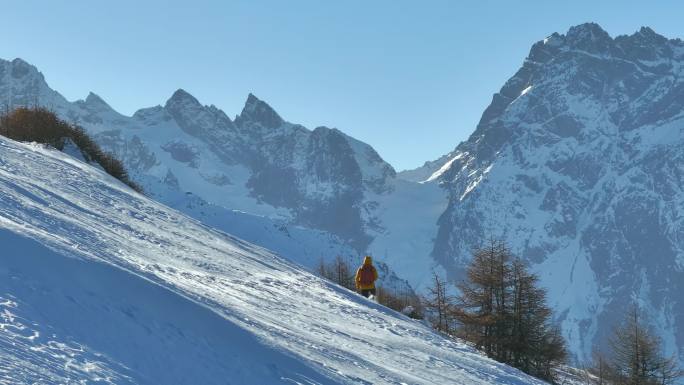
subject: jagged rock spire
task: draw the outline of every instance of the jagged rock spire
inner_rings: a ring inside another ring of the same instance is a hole
[[[266,128],[276,128],[282,125],[284,121],[277,113],[274,109],[270,107],[267,103],[259,99],[250,92],[247,99],[244,107],[241,113],[236,120],[236,123],[241,124],[248,122],[255,122]]]

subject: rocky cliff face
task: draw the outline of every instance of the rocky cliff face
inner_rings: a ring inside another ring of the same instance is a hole
[[[454,150],[437,178],[449,192],[449,206],[440,219],[433,255],[455,279],[469,259],[470,251],[487,236],[502,237],[542,276],[574,352],[586,358],[594,340],[602,340],[630,303],[636,300],[649,314],[667,342],[669,349],[684,358],[684,72],[684,42],[667,39],[644,27],[634,35],[612,38],[596,24],[585,24],[571,28],[566,35],[554,34],[533,46],[521,69],[495,95],[472,136]]]

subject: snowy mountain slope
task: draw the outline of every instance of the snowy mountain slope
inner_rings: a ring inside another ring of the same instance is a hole
[[[491,361],[459,342],[447,340],[425,326],[324,281],[261,248],[209,228],[192,219],[136,193],[100,171],[58,151],[0,138],[0,239],[4,245],[0,262],[0,383],[32,383],[46,380],[149,384],[164,383],[380,383],[542,384],[518,371]]]
[[[228,233],[248,242],[261,246],[311,270],[316,272],[322,261],[328,262],[334,257],[339,256],[352,263],[361,262],[357,251],[334,235],[321,230],[316,230],[290,224],[286,221],[247,213],[235,210],[229,210],[206,202],[191,194],[180,194],[177,200],[173,201],[172,206],[204,224]],[[395,270],[390,268],[384,261],[392,261],[384,257],[382,261],[376,261],[379,275],[378,284],[386,289],[404,293],[414,293],[412,286],[405,280],[398,277]]]
[[[326,378],[292,357],[265,344],[250,333],[231,323],[206,307],[140,277],[106,264],[66,257],[33,240],[5,230],[0,230],[3,252],[0,270],[2,297],[0,303],[0,384],[25,384],[44,383],[151,384],[272,383],[292,381],[329,382]]]
[[[541,275],[573,352],[581,359],[588,359],[595,342],[602,343],[631,301],[637,301],[653,320],[669,351],[684,360],[684,178],[684,43],[680,40],[669,40],[644,27],[634,35],[612,38],[596,24],[585,24],[571,28],[566,35],[555,34],[535,44],[520,70],[495,95],[472,136],[453,151],[437,179],[450,193],[449,206],[441,217],[433,255],[455,279],[468,261],[471,249],[481,243],[484,235],[500,236]]]

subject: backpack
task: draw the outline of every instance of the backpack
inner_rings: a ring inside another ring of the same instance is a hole
[[[371,265],[363,265],[359,271],[359,281],[361,285],[370,285],[374,283],[375,277],[375,268]]]

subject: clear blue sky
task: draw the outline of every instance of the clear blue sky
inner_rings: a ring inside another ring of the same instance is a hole
[[[268,102],[286,119],[313,128],[320,125],[336,127],[374,146],[379,154],[399,170],[418,166],[451,150],[473,131],[492,94],[517,70],[533,43],[554,32],[565,33],[570,26],[588,21],[596,21],[613,36],[632,33],[645,24],[666,37],[684,37],[684,3],[677,1],[403,1],[399,0],[301,1],[296,0],[194,1],[2,1],[0,58],[9,59],[20,57],[39,67],[51,86],[71,100],[84,98],[90,90],[100,95],[118,111],[129,115],[139,108],[163,104],[177,87],[186,89],[204,104],[214,104],[232,116],[240,111],[249,91]]]

